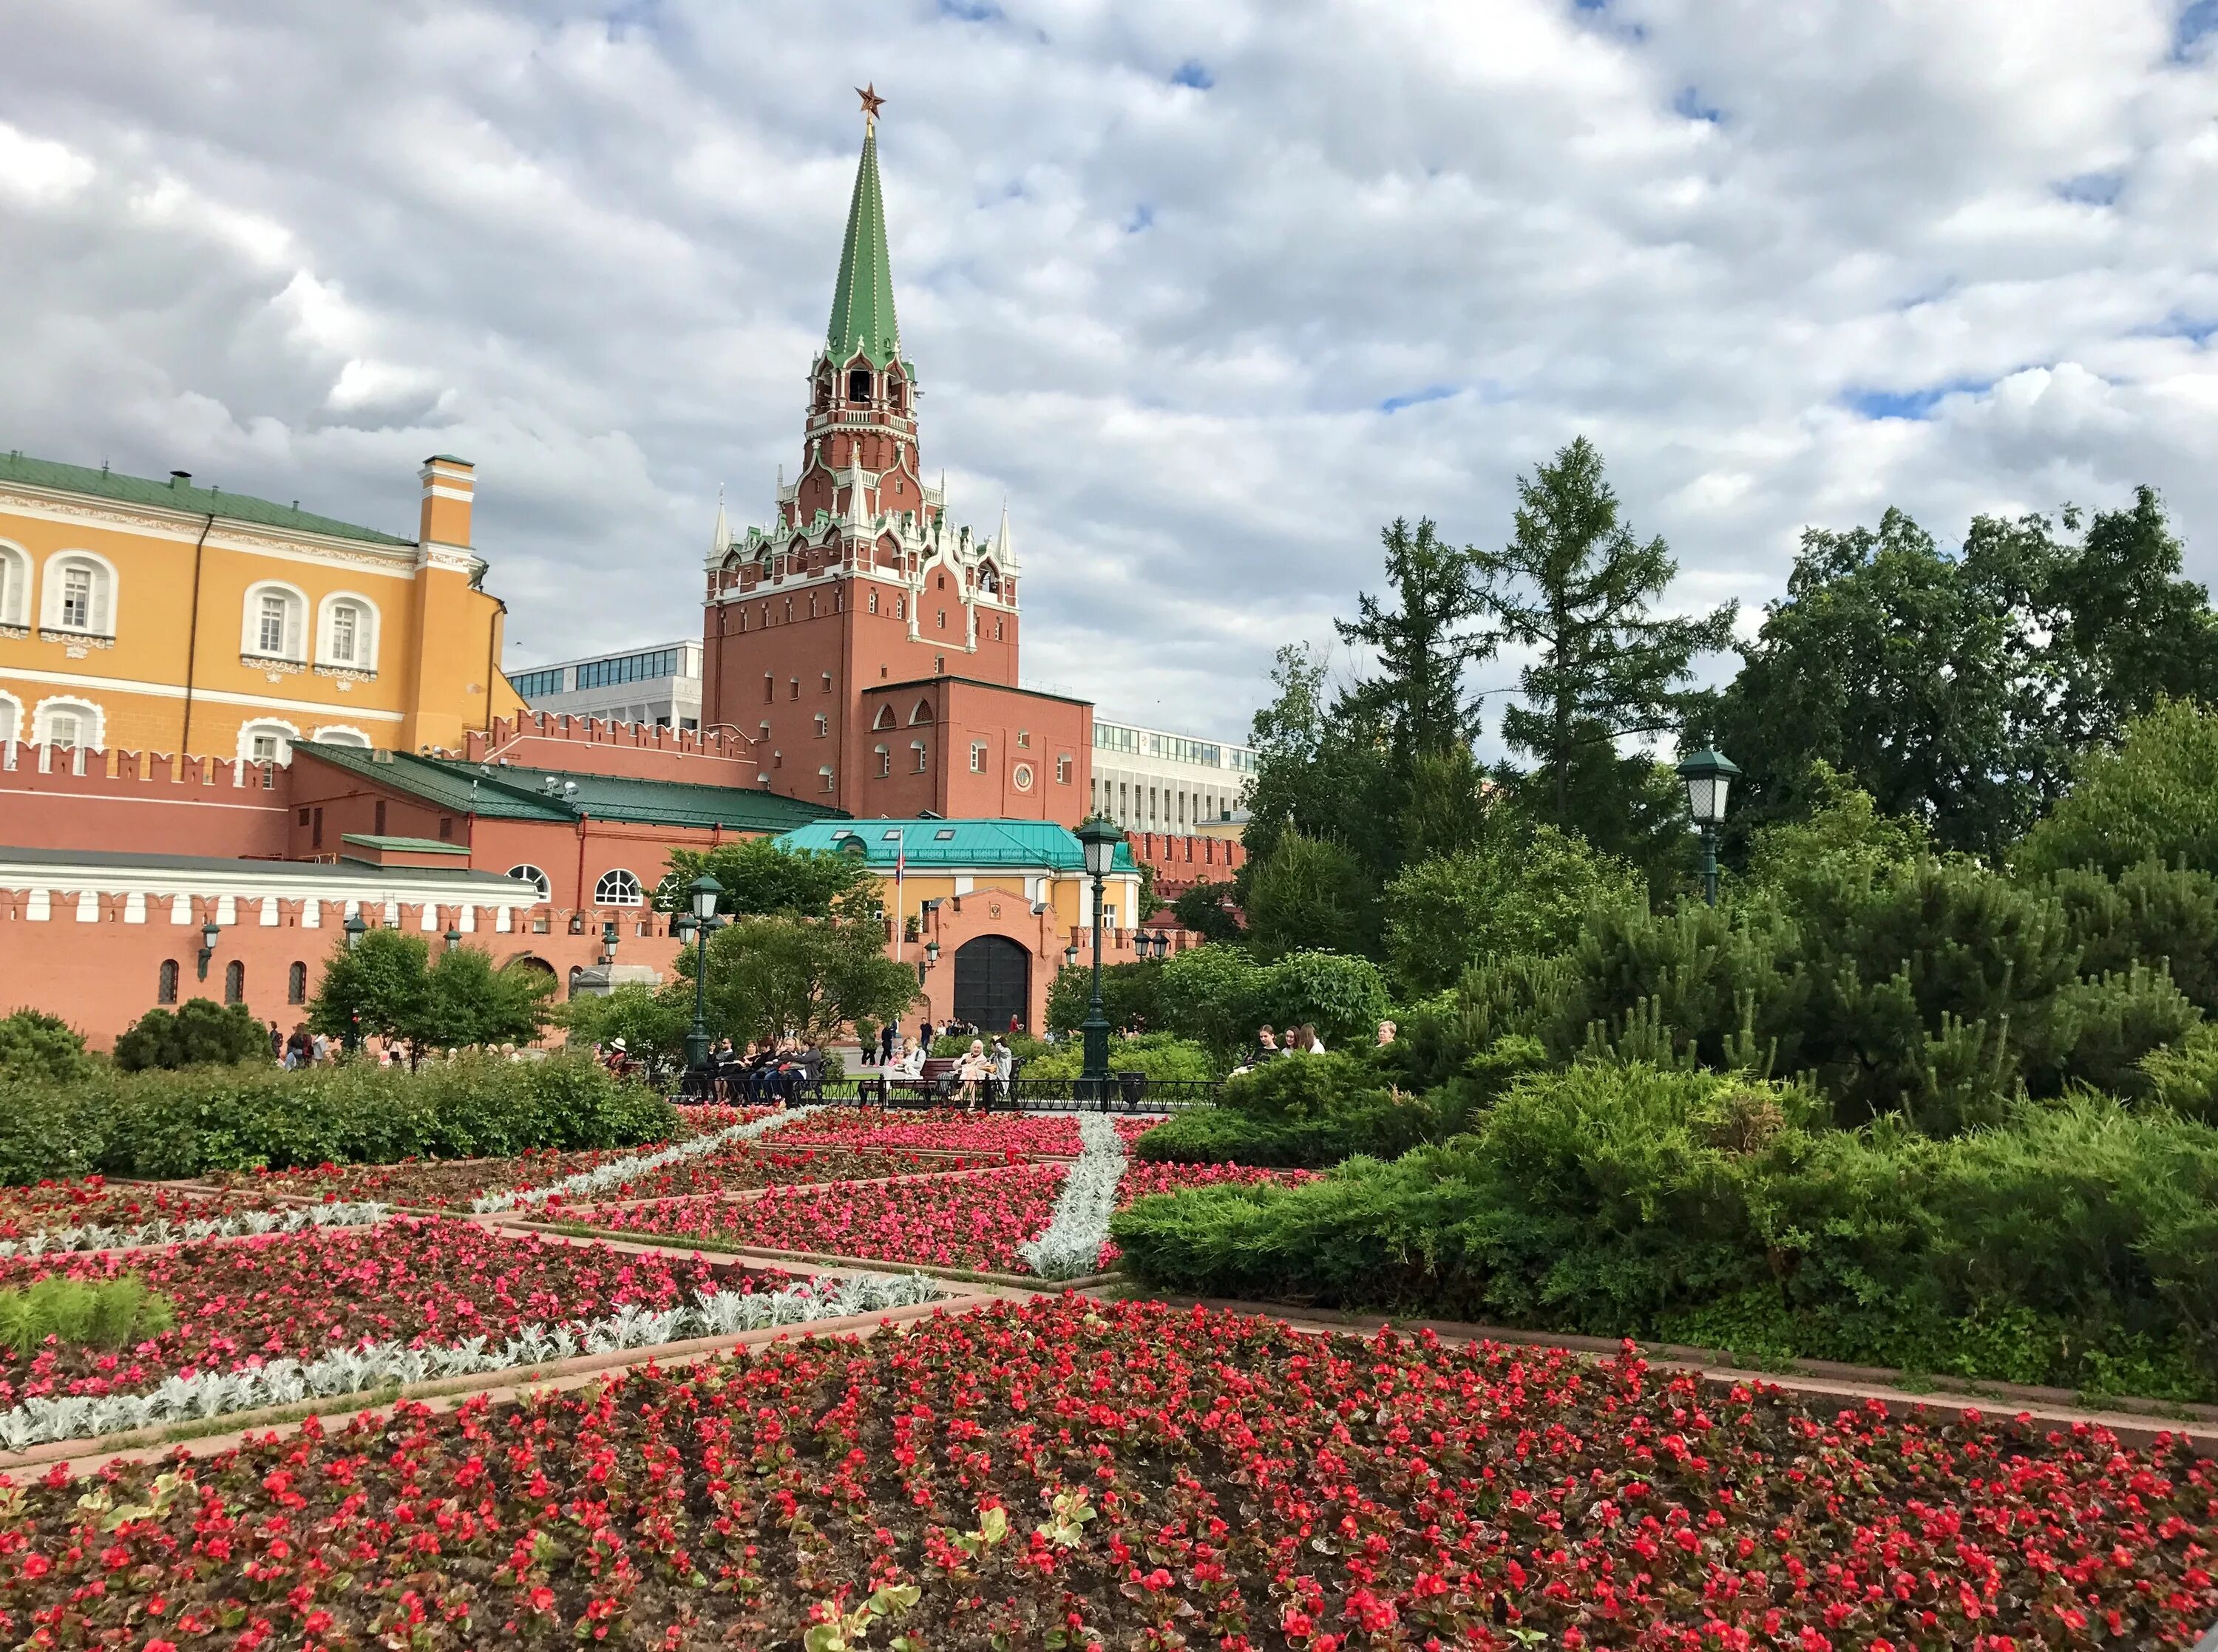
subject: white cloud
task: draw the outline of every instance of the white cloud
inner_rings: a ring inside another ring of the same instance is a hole
[[[904,337],[923,374],[926,466],[947,468],[960,517],[988,526],[1006,492],[1026,554],[1027,672],[1095,693],[1106,708],[1237,734],[1278,640],[1329,631],[1376,572],[1379,523],[1427,514],[1459,539],[1502,540],[1516,477],[1581,430],[1601,443],[1635,528],[1666,535],[1688,572],[1681,606],[1776,593],[1804,523],[1845,526],[1899,503],[1948,540],[1975,510],[2110,504],[2143,480],[2164,489],[2200,575],[2218,543],[2218,263],[2207,230],[2218,214],[2218,49],[2181,40],[2174,0],[1967,0],[1944,7],[1787,6],[1744,0],[1434,0],[1428,4],[901,0],[856,15],[799,0],[629,0],[614,9],[497,0],[284,14],[233,0],[22,0],[0,22],[0,287],[24,322],[0,332],[12,447],[158,474],[171,467],[405,529],[423,454],[460,450],[480,463],[480,533],[521,659],[679,634],[697,625],[697,563],[721,482],[740,520],[764,515],[777,466],[798,458],[802,374],[824,319],[859,132],[847,85],[870,77],[890,96],[880,147]]]

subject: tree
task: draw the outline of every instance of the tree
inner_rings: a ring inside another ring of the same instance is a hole
[[[1404,791],[1420,756],[1437,756],[1466,746],[1476,727],[1476,711],[1465,696],[1463,680],[1467,665],[1492,653],[1495,641],[1471,628],[1482,609],[1482,594],[1475,579],[1473,554],[1440,541],[1431,520],[1421,520],[1414,532],[1399,517],[1383,531],[1386,576],[1397,603],[1390,609],[1368,591],[1359,595],[1357,620],[1335,622],[1342,642],[1371,651],[1376,660],[1376,675],[1356,681],[1342,701],[1344,711],[1367,715],[1384,733],[1395,784]]]
[[[1585,752],[1613,750],[1621,739],[1676,732],[1683,720],[1693,659],[1730,641],[1734,609],[1730,603],[1701,618],[1651,618],[1649,604],[1668,589],[1677,567],[1660,536],[1641,544],[1619,517],[1619,501],[1604,480],[1602,457],[1582,436],[1519,486],[1512,542],[1501,552],[1473,552],[1495,640],[1538,651],[1538,659],[1520,674],[1524,704],[1506,711],[1502,731],[1511,749],[1533,754],[1550,777],[1554,823],[1571,826],[1573,764]]]
[[[742,918],[714,934],[709,942],[707,993],[711,1030],[742,1042],[761,1041],[790,1033],[811,1043],[827,1043],[858,1018],[879,1022],[898,1015],[915,997],[918,984],[913,968],[884,956],[882,924],[780,915]],[[677,962],[689,1000],[698,949],[686,949]]]
[[[2011,853],[2011,866],[2023,876],[2034,877],[2079,867],[2093,867],[2115,875],[2142,863],[2183,863],[2193,871],[2218,872],[2218,714],[2174,701],[2129,725],[2121,750],[2091,758],[2077,785]]]
[[[619,984],[606,994],[579,995],[560,1007],[559,1017],[572,1047],[606,1045],[622,1037],[628,1053],[646,1063],[649,1080],[657,1082],[674,1077],[682,1068],[685,1037],[692,1025],[693,998],[690,982],[679,982],[659,991],[641,982]]]
[[[1645,894],[1644,880],[1628,862],[1597,852],[1580,837],[1541,823],[1504,826],[1487,845],[1422,862],[1405,869],[1385,894],[1385,947],[1391,974],[1399,989],[1410,997],[1423,997],[1455,985],[1469,966],[1496,956],[1554,956],[1575,943],[1589,915],[1599,906],[1641,906]]]
[[[110,1055],[116,1067],[125,1071],[233,1064],[251,1059],[270,1060],[268,1030],[242,1005],[221,1005],[203,997],[189,1000],[176,1012],[152,1008],[117,1039]]]
[[[423,937],[387,927],[367,930],[350,950],[341,943],[328,957],[307,1019],[313,1031],[350,1041],[373,1036],[397,1039],[407,1036],[422,1017],[428,971],[428,947]]]
[[[1327,704],[1324,658],[1303,644],[1279,648],[1270,676],[1275,690],[1272,701],[1254,714],[1250,738],[1257,760],[1242,798],[1251,818],[1242,835],[1248,857],[1236,880],[1239,900],[1245,906],[1256,869],[1271,857],[1281,838],[1292,832],[1338,844],[1363,854],[1373,867],[1391,864],[1391,849],[1377,826],[1393,808],[1386,741],[1375,716],[1358,706]]]
[[[2091,754],[2115,746],[2130,720],[2152,711],[2162,696],[2209,696],[2218,690],[2218,628],[2202,587],[2179,577],[2179,552],[2154,492],[2141,488],[2131,510],[2097,514],[2077,541],[2081,517],[2065,511],[2062,539],[2047,517],[1975,518],[1958,554],[1946,553],[1906,515],[1889,510],[1876,529],[1807,530],[1785,597],[1771,604],[1733,682],[1690,725],[1689,737],[1725,749],[1745,770],[1743,800],[1728,826],[1729,840],[1815,806],[1806,787],[1812,761],[1823,758],[1872,795],[1878,812],[1925,821],[1938,847],[1997,857],[2062,795]]]
[[[672,913],[691,912],[690,885],[705,872],[724,887],[717,910],[726,915],[793,914],[815,918],[828,917],[836,908],[860,917],[854,902],[865,891],[875,896],[877,881],[860,858],[844,854],[786,850],[769,838],[740,838],[707,851],[672,850],[669,858],[669,870],[656,888],[653,902],[658,910]]]
[[[1161,993],[1165,961],[1147,959],[1104,966],[1102,973],[1103,1010],[1113,1029],[1123,1030],[1167,1025],[1168,1018]],[[1061,968],[1050,985],[1046,1012],[1047,1027],[1060,1033],[1078,1030],[1089,1012],[1092,987],[1091,959],[1082,949],[1079,962]]]
[[[26,1007],[0,1018],[0,1076],[35,1078],[56,1080],[80,1080],[90,1075],[95,1065],[86,1054],[84,1037],[60,1018]]]
[[[1198,883],[1181,894],[1171,908],[1183,928],[1203,936],[1205,942],[1230,943],[1239,941],[1244,931],[1236,913],[1227,908],[1235,903],[1236,883],[1229,881]]]
[[[1812,805],[1807,818],[1763,826],[1751,838],[1746,882],[1751,894],[1778,899],[1791,910],[1807,903],[1817,889],[1845,882],[1868,888],[1899,875],[1931,853],[1930,835],[1922,820],[1879,814],[1871,796],[1828,764],[1816,763],[1804,786]]]
[[[1247,894],[1248,944],[1266,961],[1302,948],[1365,954],[1375,942],[1377,890],[1367,869],[1353,853],[1335,844],[1292,831],[1281,838],[1267,859],[1251,871]]]
[[[556,987],[552,975],[518,959],[496,968],[487,951],[464,944],[444,951],[427,970],[417,1012],[402,1033],[415,1046],[447,1049],[536,1040],[553,1015],[549,1000]]]

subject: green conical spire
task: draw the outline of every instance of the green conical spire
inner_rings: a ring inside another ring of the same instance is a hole
[[[827,333],[827,351],[835,362],[847,362],[858,346],[877,367],[883,368],[899,356],[899,343],[883,203],[875,147],[875,120],[869,120],[851,203]]]

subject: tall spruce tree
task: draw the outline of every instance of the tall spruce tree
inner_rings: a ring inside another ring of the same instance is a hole
[[[1385,733],[1397,770],[1405,775],[1419,756],[1445,753],[1468,742],[1476,714],[1462,687],[1465,667],[1493,653],[1494,643],[1473,626],[1483,610],[1471,551],[1441,541],[1431,519],[1420,520],[1414,531],[1399,517],[1382,531],[1386,577],[1396,603],[1391,608],[1368,591],[1359,594],[1357,619],[1335,622],[1343,643],[1370,651],[1377,661],[1374,674],[1357,681],[1346,696],[1348,707],[1373,714]]]
[[[1589,753],[1611,752],[1620,737],[1676,732],[1683,721],[1693,659],[1729,642],[1734,610],[1731,603],[1701,617],[1654,617],[1650,606],[1676,576],[1676,566],[1660,536],[1642,544],[1622,520],[1599,452],[1581,436],[1527,480],[1521,478],[1513,539],[1503,550],[1472,553],[1494,641],[1533,649],[1539,657],[1520,676],[1524,702],[1506,711],[1502,733],[1511,749],[1533,755],[1548,778],[1549,812],[1558,826],[1572,826],[1574,768]]]

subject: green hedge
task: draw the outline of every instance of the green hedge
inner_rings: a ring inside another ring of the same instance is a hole
[[[1826,1107],[1807,1090],[1714,1073],[1590,1064],[1524,1080],[1467,1135],[1388,1161],[1361,1158],[1300,1189],[1213,1187],[1137,1201],[1112,1227],[1129,1271],[1160,1288],[1411,1311],[1597,1335],[1657,1338],[1773,1358],[1794,1355],[2182,1399],[2218,1395],[2218,1131],[2156,1107],[2134,1113],[2093,1096],[2016,1111],[2004,1125],[1935,1141],[1890,1120],[1851,1133],[1821,1127]]]
[[[96,1172],[163,1179],[193,1176],[209,1170],[354,1162],[389,1163],[403,1158],[499,1156],[535,1148],[600,1148],[667,1139],[678,1128],[674,1109],[644,1087],[617,1081],[585,1057],[564,1057],[528,1062],[474,1055],[410,1072],[362,1064],[288,1072],[261,1064],[127,1073],[106,1070],[80,1081],[0,1080],[0,1185]]]

